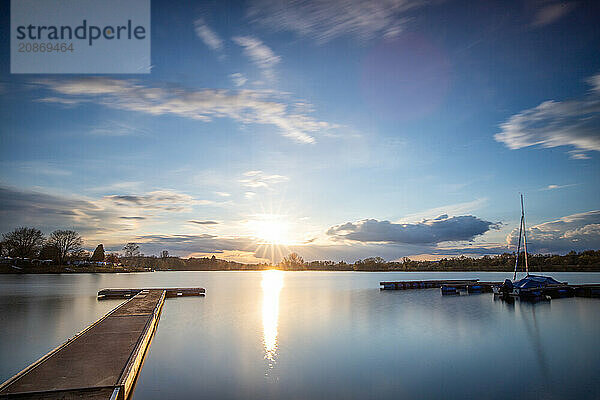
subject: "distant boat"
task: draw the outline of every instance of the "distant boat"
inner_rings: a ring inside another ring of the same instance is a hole
[[[526,231],[523,196],[521,193],[521,219],[520,223],[518,245],[516,255],[515,266],[513,280],[506,279],[502,285],[493,287],[494,294],[506,296],[513,296],[523,298],[535,299],[544,297],[543,290],[548,287],[565,285],[567,282],[560,282],[549,276],[537,275],[530,275],[528,265]],[[521,239],[523,239],[524,249],[524,260],[526,276],[520,280],[516,280],[521,244]]]

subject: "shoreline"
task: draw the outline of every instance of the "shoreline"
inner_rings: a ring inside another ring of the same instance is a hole
[[[412,269],[408,270],[400,269],[363,270],[345,269],[283,269],[274,267],[270,268],[219,269],[156,269],[140,267],[125,267],[113,268],[105,267],[101,268],[81,267],[71,268],[73,267],[20,267],[19,269],[9,266],[0,266],[0,275],[25,275],[48,274],[74,274],[91,273],[95,274],[100,273],[105,274],[128,273],[172,272],[226,272],[224,271],[237,272],[252,271],[254,272],[275,269],[288,272],[361,272],[396,273],[400,272],[413,273],[469,273],[488,272],[513,273],[514,269],[491,268],[487,269]],[[556,272],[567,273],[600,273],[600,266],[596,267],[580,268],[582,267],[566,268],[546,268],[542,271],[536,270],[529,270],[532,275],[543,273],[552,273]],[[519,270],[518,273],[525,273]]]

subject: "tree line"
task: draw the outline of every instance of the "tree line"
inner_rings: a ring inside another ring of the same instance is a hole
[[[373,257],[357,260],[353,263],[326,260],[306,261],[296,252],[286,255],[279,263],[246,264],[223,260],[213,257],[194,258],[164,257],[148,256],[141,259],[141,265],[158,270],[258,270],[274,268],[293,271],[416,271],[514,271],[516,254],[506,253],[495,255],[488,255],[476,258],[461,256],[441,259],[436,261],[422,261],[412,260],[407,257],[394,261],[387,261],[380,257]],[[565,255],[545,254],[528,255],[528,263],[530,272],[543,271],[600,271],[600,250],[588,250],[577,253],[573,251]],[[518,270],[523,271],[524,253],[520,253]]]
[[[358,260],[353,263],[326,261],[316,261],[304,262],[298,255],[293,253],[282,260],[279,265],[282,269],[297,270],[363,271],[510,271],[514,271],[517,253],[505,253],[497,255],[486,255],[475,258],[462,255],[450,258],[445,258],[435,261],[422,261],[412,260],[407,257],[394,261],[387,261],[380,257],[372,257]],[[528,266],[531,273],[538,271],[600,271],[600,250],[588,250],[580,252],[572,251],[565,255],[549,254],[528,254]],[[524,271],[524,252],[519,255],[518,271]]]
[[[0,243],[0,255],[8,257],[27,259],[51,260],[61,265],[70,257],[77,256],[84,252],[82,238],[75,230],[56,230],[46,237],[38,228],[20,227],[8,233],[3,234]]]

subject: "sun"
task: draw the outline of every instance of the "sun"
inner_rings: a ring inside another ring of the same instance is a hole
[[[280,245],[289,243],[289,223],[284,220],[282,216],[267,214],[268,215],[263,215],[258,219],[251,222],[251,229],[260,242],[266,244],[278,244]]]

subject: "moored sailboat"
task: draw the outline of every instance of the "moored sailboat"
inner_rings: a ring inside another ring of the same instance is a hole
[[[523,196],[521,193],[521,217],[519,229],[519,234],[513,279],[506,279],[502,285],[493,287],[494,294],[505,296],[510,296],[528,299],[543,299],[545,296],[543,290],[554,286],[561,286],[566,284],[566,282],[560,282],[549,276],[537,275],[529,275],[529,270],[527,254],[527,242]],[[521,246],[521,239],[523,239],[524,255],[524,263],[526,276],[519,280],[516,279],[517,275],[519,258]]]

